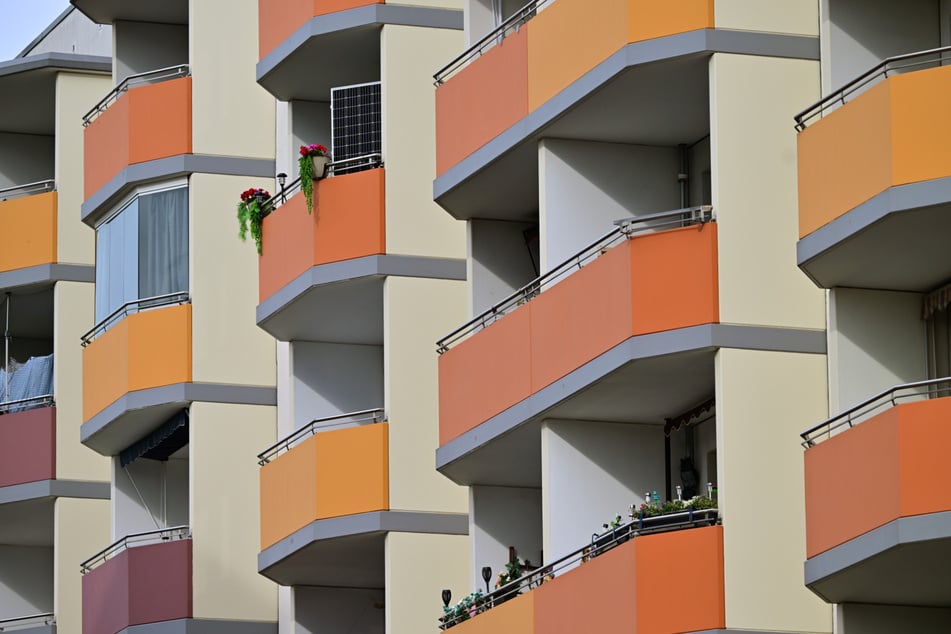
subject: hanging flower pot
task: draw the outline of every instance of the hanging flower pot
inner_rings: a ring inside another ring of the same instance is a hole
[[[300,145],[299,172],[301,189],[304,194],[308,212],[312,213],[313,201],[313,181],[325,177],[327,166],[330,161],[330,152],[325,146],[318,144]]]
[[[331,159],[327,156],[318,155],[310,157],[312,162],[313,170],[312,180],[324,178],[326,174],[327,165],[328,165]]]

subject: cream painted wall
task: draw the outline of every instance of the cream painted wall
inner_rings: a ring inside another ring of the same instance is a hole
[[[190,412],[190,476],[191,486],[190,513],[193,538],[193,594],[195,618],[267,621],[276,622],[278,592],[274,583],[257,573],[257,555],[260,547],[259,472],[256,455],[276,440],[276,413],[273,407],[204,403],[193,403]]]
[[[467,490],[455,484],[434,470],[434,455],[438,442],[438,405],[436,340],[466,321],[466,286],[464,282],[413,278],[388,277],[384,286],[384,336],[385,408],[389,417],[390,509],[467,512]]]
[[[431,74],[457,54],[462,46],[462,31],[385,25],[381,38],[381,58],[383,150],[386,171],[385,194],[386,216],[386,248],[388,253],[411,254],[442,257],[465,257],[465,225],[453,219],[432,200],[432,183],[435,173],[435,101]]]
[[[83,445],[79,441],[79,428],[83,422],[82,407],[82,349],[79,343],[81,335],[93,325],[94,303],[94,284],[69,282],[58,282],[54,288],[53,338],[54,344],[54,388],[56,403],[56,474],[59,479],[110,481],[109,460]],[[78,207],[74,211],[78,225]]]
[[[799,105],[817,100],[819,88],[818,62],[725,54],[714,54],[710,68],[712,181],[713,203],[718,215],[720,322],[822,329],[825,325],[824,294],[796,268],[796,244],[798,237],[798,213],[796,139],[791,117]]]
[[[296,428],[294,424],[294,400],[293,379],[292,348],[289,342],[275,341],[276,351],[277,383],[277,432],[278,438],[284,438],[292,433]]]
[[[829,325],[828,340],[830,395],[830,411],[833,415],[872,396],[878,392],[891,386],[928,378],[926,328],[921,318],[922,294],[845,288],[837,288],[829,291]]]
[[[251,186],[273,189],[273,181],[269,179],[200,174],[194,174],[189,181],[190,250],[191,258],[190,286],[193,302],[193,381],[268,386],[274,386],[276,369],[274,339],[256,325],[255,309],[258,303],[258,258],[252,238],[244,243],[238,240],[235,209],[240,193]]]
[[[57,634],[82,634],[82,594],[79,564],[111,543],[109,525],[109,500],[93,500],[70,498],[60,498],[55,501],[54,514],[54,610],[57,620]]]
[[[85,75],[70,73],[58,73],[56,84],[55,135],[55,178],[58,194],[57,226],[58,238],[58,261],[64,263],[94,264],[95,242],[95,232],[81,222],[80,208],[85,198],[84,193],[83,171],[84,147],[82,116],[111,89],[111,79],[107,76]]]
[[[0,621],[51,612],[53,608],[53,547],[43,546],[0,545]]]
[[[723,519],[726,628],[762,631],[832,632],[832,608],[803,586],[803,563],[805,555],[803,450],[799,444],[798,432],[827,416],[825,371],[826,356],[727,349],[721,349],[716,356],[716,392],[718,435],[719,505]]]
[[[198,154],[252,157],[273,159],[275,155],[275,99],[256,83],[255,69],[258,58],[258,0],[203,0],[199,2],[189,2],[189,35],[190,61],[193,78],[193,151]]]
[[[471,566],[467,536],[458,536],[403,533],[389,533],[386,538],[385,551],[386,603],[386,633],[391,634],[417,634],[436,631],[436,621],[442,614],[440,597],[442,589],[451,589],[454,602],[469,594],[469,570]]]
[[[614,221],[628,217],[680,208],[679,153],[676,147],[655,147],[625,144],[546,139],[539,143],[539,213],[541,272],[549,271],[614,228]]]
[[[715,22],[716,28],[760,31],[814,36],[818,36],[818,6],[816,0],[715,0]]]

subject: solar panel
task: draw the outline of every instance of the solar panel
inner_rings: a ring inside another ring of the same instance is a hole
[[[381,82],[363,84],[333,88],[331,92],[332,153],[334,162],[381,153],[382,148],[381,99]],[[375,165],[370,160],[349,166],[335,167],[334,173],[338,175],[369,169]]]

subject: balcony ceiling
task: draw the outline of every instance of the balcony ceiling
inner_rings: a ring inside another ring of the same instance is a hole
[[[548,409],[532,416],[516,428],[439,469],[442,473],[457,483],[465,485],[496,485],[541,487],[541,422],[546,419],[554,419],[663,425],[666,418],[679,414],[709,398],[714,391],[714,352],[711,348],[633,361],[605,376]]]
[[[53,340],[53,318],[54,298],[52,284],[44,287],[18,289],[10,295],[10,332],[14,345],[18,339],[34,339]],[[0,332],[4,329],[6,322],[6,313],[5,298],[2,293],[4,289],[0,289]]]
[[[102,24],[109,24],[121,20],[175,24],[188,24],[188,0],[164,0],[154,1],[128,0],[71,0],[71,4],[95,22]]]
[[[522,123],[535,119],[541,110],[558,110],[550,120],[517,142],[513,147],[452,189],[441,193],[446,174],[436,181],[437,202],[458,219],[489,218],[508,220],[532,220],[538,208],[538,165],[537,142],[546,137],[566,139],[662,146],[694,143],[709,134],[709,98],[708,55],[694,55],[647,64],[628,67],[602,85],[574,102],[568,97],[557,97],[528,116]],[[569,101],[563,107],[558,100]],[[570,86],[563,95],[571,92]]]
[[[265,576],[283,585],[306,585],[332,587],[365,588],[385,588],[385,556],[384,549],[385,533],[375,533],[349,536],[326,540],[314,541],[263,571]]]
[[[0,505],[0,544],[26,546],[49,546],[53,545],[54,519],[54,498],[28,500]]]
[[[55,87],[57,70],[50,67],[34,69],[23,72],[11,72],[15,67],[9,63],[0,65],[0,132],[37,135],[53,135],[55,130]]]

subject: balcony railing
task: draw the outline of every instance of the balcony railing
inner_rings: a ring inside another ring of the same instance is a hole
[[[377,408],[315,419],[302,428],[271,446],[257,456],[259,465],[263,466],[311,436],[330,429],[343,426],[358,426],[378,423],[387,420],[383,408]]]
[[[0,632],[12,632],[23,629],[47,625],[54,625],[56,621],[53,613],[47,613],[23,617],[19,617],[10,619],[0,619]]]
[[[617,227],[566,260],[550,271],[530,282],[487,310],[439,340],[436,344],[438,354],[444,354],[455,344],[472,334],[487,327],[505,315],[536,297],[547,288],[567,277],[617,244],[638,235],[659,230],[689,226],[715,221],[716,217],[711,206],[699,206],[677,210],[645,215],[634,218],[617,221]]]
[[[0,202],[27,196],[55,191],[55,181],[51,179],[0,189]]]
[[[182,64],[131,75],[127,77],[114,88],[88,112],[83,117],[83,127],[87,126],[103,112],[125,92],[130,89],[138,86],[157,83],[168,80],[186,77],[190,75],[190,68],[188,64]]]
[[[839,107],[847,103],[848,98],[865,88],[881,80],[887,79],[889,72],[902,72],[912,69],[916,70],[931,66],[938,66],[951,60],[951,45],[933,49],[889,57],[864,73],[810,106],[794,116],[796,130],[801,133],[812,119],[823,116],[829,111]]]
[[[130,548],[173,541],[191,539],[191,531],[189,526],[178,526],[132,534],[125,537],[100,551],[85,561],[81,563],[81,573],[85,575],[122,552]]]
[[[38,396],[15,400],[0,402],[0,415],[25,411],[45,407],[55,407],[54,394],[47,394]]]
[[[707,526],[712,526],[720,523],[719,512],[717,508],[697,510],[691,508],[681,512],[644,518],[639,517],[604,534],[592,536],[591,542],[555,561],[535,569],[474,601],[471,609],[466,615],[454,616],[447,615],[439,619],[439,628],[445,630],[469,618],[475,614],[480,614],[526,591],[530,591],[555,578],[560,574],[588,561],[623,543],[642,535]]]
[[[365,169],[379,168],[384,166],[382,153],[375,153],[327,163],[327,177],[336,176],[335,171],[346,170],[346,173],[351,173]],[[288,198],[300,190],[301,181],[299,177],[261,204],[265,212],[265,216],[272,212],[285,203]]]
[[[115,322],[128,315],[146,310],[168,306],[187,304],[191,302],[190,294],[186,292],[174,293],[129,301],[123,304],[98,323],[91,329],[81,336],[81,347],[87,347],[95,338],[108,330]]]
[[[532,0],[504,21],[497,27],[433,75],[434,85],[438,87],[453,75],[467,65],[474,59],[480,56],[497,44],[501,43],[509,34],[516,32],[536,15],[538,10],[553,0]]]
[[[889,388],[859,403],[851,408],[804,431],[800,435],[802,439],[802,446],[807,449],[832,436],[833,432],[844,427],[850,428],[866,419],[879,410],[897,405],[900,400],[939,398],[951,395],[951,377],[940,378],[898,385]]]

